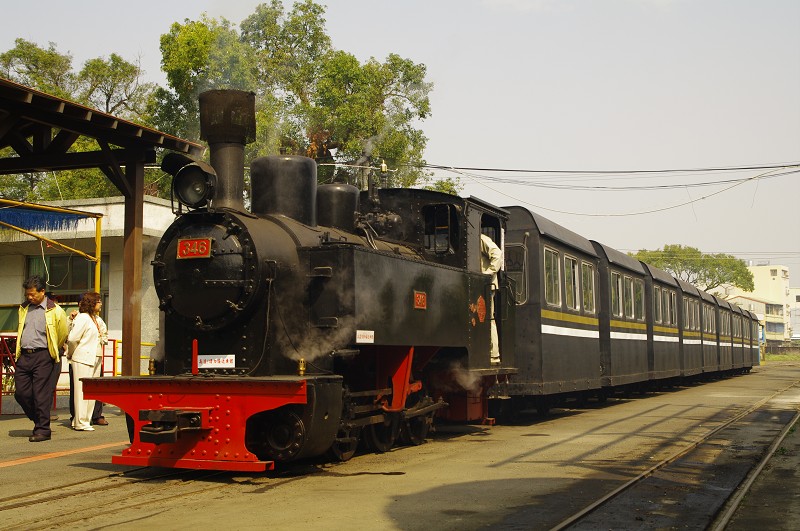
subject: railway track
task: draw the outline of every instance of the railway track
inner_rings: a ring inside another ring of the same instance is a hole
[[[779,450],[740,508],[726,530],[787,529],[786,522],[795,483],[787,477],[800,467],[800,437],[795,429],[781,445],[779,434],[788,432],[800,404],[800,366],[763,367],[748,376],[665,390],[643,397],[622,398],[614,403],[587,403],[584,408],[559,410],[545,419],[529,413],[517,423],[497,426],[441,425],[429,444],[379,455],[367,453],[342,464],[308,463],[266,474],[154,469],[122,469],[108,463],[108,450],[64,455],[4,469],[5,492],[0,492],[0,529],[197,528],[213,527],[298,529],[318,527],[346,531],[401,529],[406,531],[492,529],[591,529],[713,528],[713,518],[735,511],[736,488],[755,475],[768,447]],[[784,469],[772,484],[764,481],[783,459]],[[759,488],[768,493],[765,503],[753,510]],[[771,511],[782,520],[775,525],[760,524]],[[781,511],[763,507],[776,504],[771,494],[780,491]],[[603,504],[593,501],[611,490],[620,491]],[[594,508],[578,518],[569,516],[590,505]],[[9,444],[18,430],[11,427]],[[628,489],[616,488],[630,482]]]
[[[553,526],[551,530],[640,529],[667,528],[723,530],[735,514],[745,496],[785,438],[800,419],[800,412],[781,404],[781,396],[797,387],[792,384],[759,401],[724,422],[708,433],[679,449],[669,456],[591,504]]]
[[[143,516],[150,516],[176,505],[183,499],[239,485],[241,481],[234,473],[219,471],[185,470],[170,470],[147,468],[137,468],[121,473],[116,473],[67,484],[57,484],[47,488],[0,499],[0,518],[2,530],[55,529],[91,527],[104,527],[103,518],[126,511],[138,512]],[[252,485],[263,483],[271,488],[301,478],[290,470],[268,476],[248,477],[244,480]]]

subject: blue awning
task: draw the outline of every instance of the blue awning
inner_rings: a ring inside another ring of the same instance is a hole
[[[23,207],[11,207],[0,204],[0,221],[32,232],[72,230],[76,228],[79,220],[89,216],[76,214],[41,210]]]

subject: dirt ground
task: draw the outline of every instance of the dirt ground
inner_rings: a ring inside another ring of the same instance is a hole
[[[750,531],[754,529],[771,530],[800,530],[800,434],[796,425],[788,434],[761,475],[754,483],[749,494],[745,498],[736,514],[725,529],[733,531]]]
[[[179,529],[325,529],[350,531],[379,529],[420,530],[548,529],[652,464],[672,455],[674,448],[698,438],[735,413],[800,381],[800,363],[792,366],[762,366],[747,375],[635,397],[614,399],[602,404],[592,402],[582,409],[557,411],[545,418],[532,417],[521,423],[495,426],[442,426],[425,445],[379,454],[363,454],[343,464],[311,464],[281,474],[201,473],[171,478],[156,468],[144,482],[127,467],[112,464],[110,459],[125,447],[126,432],[123,416],[106,414],[111,424],[90,434],[67,429],[68,412],[60,409],[52,441],[35,445],[27,442],[31,427],[26,418],[7,414],[0,417],[0,471],[6,491],[0,500],[0,529],[141,529],[145,527]],[[800,483],[795,475],[800,442],[794,432],[767,472],[773,483],[759,483],[741,512],[754,520],[737,519],[731,529],[800,529],[793,508]],[[800,407],[800,390],[792,388],[785,401],[787,407]],[[757,503],[760,488],[771,506]]]

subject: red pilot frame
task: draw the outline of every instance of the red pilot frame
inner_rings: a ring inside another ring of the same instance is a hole
[[[84,380],[84,393],[87,397],[114,404],[126,412],[134,424],[132,445],[119,455],[112,458],[112,463],[127,465],[255,472],[274,469],[274,462],[261,460],[245,446],[245,430],[248,418],[257,413],[292,404],[304,405],[308,402],[306,379],[289,377],[272,378],[222,379],[156,376],[152,377],[137,377],[97,378]]]

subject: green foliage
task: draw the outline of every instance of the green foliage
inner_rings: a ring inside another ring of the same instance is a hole
[[[68,54],[59,54],[54,43],[49,43],[48,49],[44,49],[33,43],[18,37],[15,41],[15,47],[0,55],[0,71],[4,77],[16,82],[59,97],[68,98],[72,96],[75,90],[76,76],[72,70],[72,56]]]
[[[335,157],[341,161],[358,161],[383,159],[391,168],[402,168],[396,176],[395,185],[410,187],[422,176],[419,169],[426,140],[422,133],[411,126],[414,121],[426,118],[430,113],[429,93],[432,85],[424,81],[425,67],[391,54],[383,64],[372,58],[363,65],[353,56],[344,52],[333,52],[322,66],[313,105],[306,109],[309,129],[317,136],[316,143],[339,149]]]
[[[430,115],[429,93],[433,85],[425,82],[426,67],[392,53],[383,64],[372,58],[362,65],[352,54],[333,50],[324,25],[324,8],[310,0],[296,3],[287,15],[280,0],[272,0],[271,4],[262,4],[241,24],[241,38],[254,50],[260,83],[259,98],[272,95],[278,104],[262,117],[271,121],[269,125],[259,121],[259,128],[270,127],[280,139],[280,146],[289,152],[311,156],[321,163],[347,163],[361,165],[384,159],[391,168],[401,168],[392,174],[390,185],[411,186],[425,174],[419,169],[427,138],[412,124]],[[322,166],[319,173],[320,181],[345,180],[355,183],[358,170],[350,171]],[[261,149],[262,155],[270,149]]]
[[[78,91],[79,101],[109,114],[113,114],[121,118],[140,122],[147,114],[146,110],[156,88],[156,84],[142,82],[143,73],[140,66],[126,61],[117,54],[112,53],[108,60],[101,57],[88,60],[77,76],[79,87]]]
[[[154,126],[165,132],[191,140],[199,140],[199,120],[198,95],[205,90],[231,88],[242,90],[254,90],[255,83],[252,54],[249,48],[241,43],[235,30],[227,20],[210,19],[204,15],[200,21],[185,20],[183,24],[174,23],[167,34],[161,35],[162,69],[166,74],[171,91],[161,88],[155,91],[154,100],[149,109]]]
[[[312,98],[321,65],[331,50],[331,41],[325,30],[324,7],[308,0],[296,3],[287,15],[280,0],[272,0],[270,4],[262,4],[256,7],[256,11],[241,23],[241,38],[255,53],[259,84],[259,94],[274,93],[290,107],[300,104],[308,105]]]
[[[463,189],[463,186],[459,178],[455,178],[447,177],[447,178],[431,181],[430,181],[422,187],[423,189],[445,193],[453,195],[459,195]]]
[[[155,84],[142,82],[143,73],[139,65],[128,62],[115,53],[108,58],[99,57],[86,61],[79,72],[72,72],[72,56],[60,54],[51,42],[47,50],[22,39],[16,39],[14,48],[0,55],[0,67],[2,75],[18,83],[116,115],[124,119],[147,124],[147,109],[155,88]],[[76,170],[55,172],[37,172],[15,175],[0,176],[0,195],[7,198],[34,202],[52,200],[100,197],[121,194],[99,169]],[[94,140],[80,136],[69,148],[69,152],[98,151],[99,147]],[[13,150],[7,148],[0,155],[4,157],[13,156]],[[148,191],[157,189],[146,185]],[[157,178],[147,175],[151,181]]]
[[[697,248],[675,244],[670,244],[661,249],[653,251],[641,250],[631,255],[637,259],[667,271],[674,276],[710,292],[716,288],[727,285],[731,285],[747,291],[753,291],[754,287],[753,277],[743,261],[731,255],[722,253],[712,254],[704,254]]]
[[[391,170],[387,174],[388,186],[412,186],[430,177],[421,168],[427,139],[416,125],[431,114],[429,96],[433,84],[425,81],[426,67],[392,53],[382,62],[372,58],[363,63],[349,53],[334,50],[325,28],[325,8],[311,0],[299,0],[287,11],[281,0],[274,0],[257,6],[237,30],[229,21],[202,15],[199,20],[176,22],[160,40],[162,70],[166,73],[168,88],[142,82],[141,68],[115,54],[88,60],[77,73],[72,71],[72,56],[60,54],[51,42],[47,50],[20,38],[13,49],[0,55],[0,74],[20,83],[100,109],[192,141],[200,139],[198,97],[204,90],[230,88],[256,92],[257,139],[246,148],[246,160],[283,151],[310,156],[320,162],[320,181],[344,180],[355,182],[360,170],[347,169],[346,165],[376,165],[384,160]],[[61,173],[57,182],[48,173],[0,178],[4,195],[31,200],[70,198],[118,193],[98,170],[87,170]],[[160,172],[146,172],[146,192],[169,197],[169,184]],[[432,185],[458,191],[458,184],[446,182]],[[71,150],[96,150],[96,146],[76,145]]]

